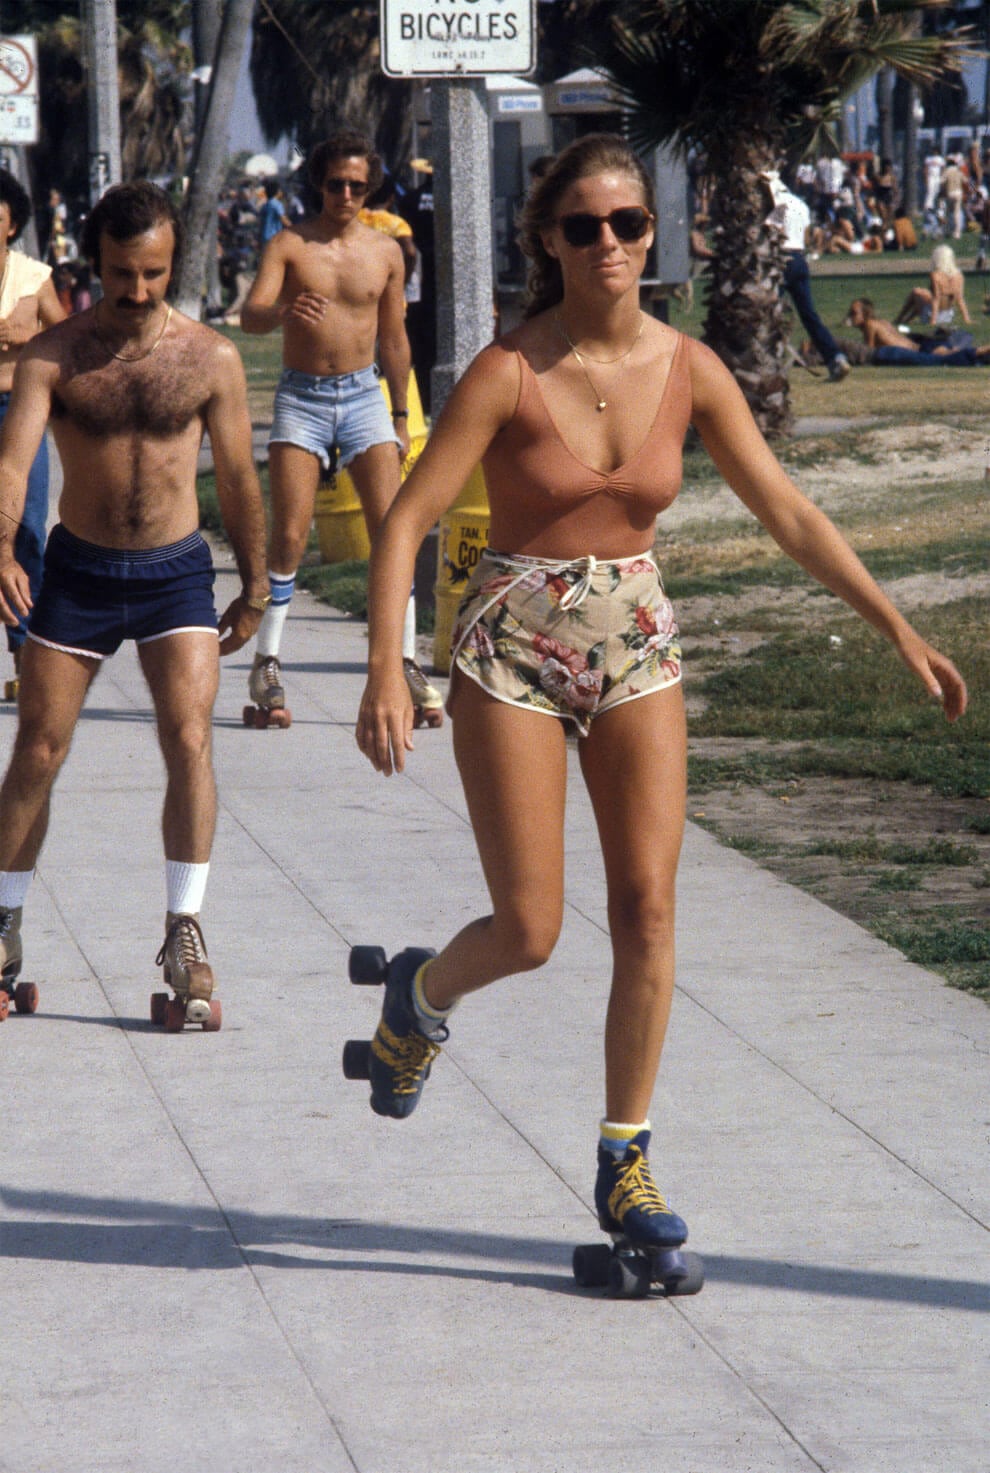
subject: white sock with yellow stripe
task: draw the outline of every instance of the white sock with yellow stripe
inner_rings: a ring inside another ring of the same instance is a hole
[[[651,1129],[649,1120],[636,1124],[620,1123],[602,1119],[600,1123],[600,1143],[603,1148],[618,1158],[624,1156],[631,1141],[642,1131]]]

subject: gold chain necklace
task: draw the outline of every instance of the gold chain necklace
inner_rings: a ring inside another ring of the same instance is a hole
[[[610,392],[614,392],[625,369],[627,361],[642,335],[645,325],[645,317],[641,313],[639,329],[628,348],[620,355],[614,358],[604,360],[581,354],[567,332],[561,317],[557,313],[556,320],[558,328],[581,369],[595,397],[597,412],[603,412],[608,406],[607,401],[597,388],[584,362],[585,356],[592,362],[604,366],[619,363],[620,367],[614,381]]]
[[[169,324],[173,311],[172,305],[168,304],[163,324],[156,338],[148,348],[135,355],[126,355],[113,349],[99,328],[98,317],[98,306],[94,314],[94,324],[96,335],[107,351],[114,359],[127,363],[132,363],[143,360],[152,354],[162,341]]]

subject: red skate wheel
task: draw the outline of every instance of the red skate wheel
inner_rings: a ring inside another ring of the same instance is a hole
[[[265,725],[265,714],[260,708],[250,705],[243,707],[242,716],[243,724],[247,727],[253,729],[259,729]]]
[[[164,1026],[166,1032],[175,1033],[183,1031],[186,1021],[185,1004],[183,1000],[176,998],[169,998],[166,1004]]]
[[[222,1009],[220,999],[212,999],[209,1004],[210,1008],[209,1016],[202,1023],[202,1031],[207,1032],[213,1032],[221,1030],[222,1020]]]
[[[268,714],[268,720],[265,724],[282,729],[288,729],[292,723],[292,718],[291,713],[286,707],[272,709]]]
[[[161,1027],[165,1025],[168,1004],[171,996],[166,992],[157,992],[150,995],[150,1019],[153,1025]]]
[[[9,1012],[10,1000],[9,995],[4,988],[0,987],[0,1022],[4,1021],[7,1017]]]
[[[14,990],[14,1005],[18,1014],[32,1014],[37,1011],[39,1003],[39,991],[36,984],[24,982],[17,984]]]

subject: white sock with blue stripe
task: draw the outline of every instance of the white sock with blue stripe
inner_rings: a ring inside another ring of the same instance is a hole
[[[278,655],[284,626],[295,587],[296,574],[281,574],[269,570],[268,574],[272,601],[265,613],[259,626],[256,644],[257,653],[265,657]]]

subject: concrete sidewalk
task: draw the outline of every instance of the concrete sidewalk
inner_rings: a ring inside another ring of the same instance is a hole
[[[298,595],[284,645],[292,730],[255,732],[241,726],[248,653],[226,662],[215,724],[222,813],[203,922],[225,1012],[222,1032],[165,1035],[147,1022],[164,902],[159,826],[163,773],[134,654],[119,655],[99,677],[55,796],[51,832],[26,913],[26,974],[41,984],[41,1011],[0,1024],[6,1126],[0,1168],[1,1469],[5,1473],[588,1473],[629,1468],[667,1473],[987,1473],[988,1455],[988,1010],[692,827],[681,873],[680,986],[654,1111],[656,1172],[707,1262],[707,1286],[697,1298],[628,1303],[576,1288],[569,1270],[573,1245],[599,1237],[591,1209],[608,954],[603,882],[591,818],[576,773],[569,812],[567,918],[558,953],[541,973],[508,981],[464,1003],[417,1115],[401,1125],[372,1115],[365,1086],[341,1078],[342,1041],[372,1032],[381,994],[346,982],[348,947],[440,942],[483,905],[483,886],[451,754],[449,728],[420,734],[407,776],[386,783],[370,770],[352,740],[366,648],[364,626]],[[229,557],[221,551],[220,606],[237,591]],[[0,753],[8,753],[16,717],[0,707]]]

